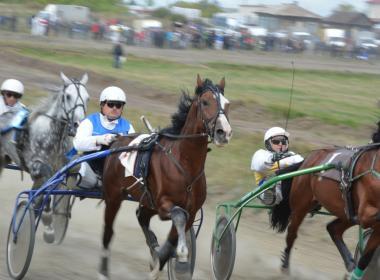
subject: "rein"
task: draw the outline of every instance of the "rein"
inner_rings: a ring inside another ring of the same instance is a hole
[[[175,139],[179,139],[194,138],[206,137],[210,136],[206,133],[193,134],[185,135],[179,135],[167,133],[158,133],[159,136],[163,136],[169,138]]]

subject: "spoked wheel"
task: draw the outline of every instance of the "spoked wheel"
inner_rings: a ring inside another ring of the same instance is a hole
[[[61,244],[65,236],[68,226],[69,220],[71,216],[71,205],[72,207],[71,198],[73,196],[67,195],[54,195],[51,208],[53,209],[47,213],[43,213],[43,215],[51,215],[51,217],[47,218],[48,224],[45,224],[44,232],[43,237],[45,242],[57,245]]]
[[[193,274],[195,265],[196,253],[196,237],[195,232],[193,227],[191,227],[186,233],[186,240],[187,246],[189,250],[189,255],[190,267],[191,277]],[[168,260],[168,279],[173,280],[182,279],[182,277],[181,277],[183,273],[184,272],[180,271],[181,265],[177,260],[176,256],[173,257]]]
[[[18,205],[16,211],[9,228],[7,242],[7,255],[6,257],[8,272],[12,279],[22,279],[26,273],[29,267],[31,260],[33,252],[35,239],[35,221],[34,210],[30,207],[27,208],[27,201],[21,201]],[[20,227],[14,234],[13,227],[14,223],[16,227],[20,225]]]
[[[364,231],[362,238],[363,238],[363,240],[362,248],[361,247],[360,240],[358,243],[356,247],[354,256],[355,264],[357,265],[359,261],[362,256],[362,250],[364,250],[369,239],[372,233],[372,229],[371,229]]]
[[[232,273],[234,265],[235,260],[236,248],[236,238],[235,231],[233,223],[229,225],[223,235],[218,244],[218,239],[221,235],[224,229],[228,223],[228,218],[225,216],[220,216],[217,221],[215,231],[212,239],[211,250],[211,259],[212,271],[213,279],[220,280],[228,280]]]

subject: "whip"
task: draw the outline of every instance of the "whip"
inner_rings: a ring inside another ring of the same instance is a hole
[[[293,69],[292,77],[292,81],[290,93],[290,97],[289,101],[288,110],[287,114],[286,121],[284,129],[287,130],[288,120],[289,120],[291,108],[292,102],[293,91],[294,87],[295,73],[294,61],[291,62],[292,66],[292,71]]]

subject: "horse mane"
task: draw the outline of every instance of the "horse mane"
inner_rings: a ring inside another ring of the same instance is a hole
[[[160,131],[160,133],[166,133],[178,135],[180,134],[182,129],[185,124],[188,112],[189,112],[191,105],[195,98],[190,97],[188,91],[182,90],[182,92],[179,103],[177,112],[171,116],[171,126],[165,128]],[[195,96],[199,96],[208,88],[216,88],[212,81],[206,78],[203,83],[202,87],[196,87],[195,92]]]
[[[172,115],[171,118],[171,126],[165,128],[160,131],[162,133],[167,133],[172,134],[179,135],[186,121],[187,116],[191,106],[193,99],[189,94],[187,91],[182,90],[182,92],[178,106],[177,112]]]
[[[32,112],[30,116],[30,120],[32,120],[37,117],[44,114],[50,109],[52,104],[58,101],[59,102],[61,102],[61,100],[59,97],[59,96],[62,92],[62,90],[58,91],[50,91],[50,94],[46,97],[41,100],[37,106],[32,109]]]
[[[372,135],[372,142],[375,143],[380,143],[380,120],[377,124],[377,131],[375,131]]]

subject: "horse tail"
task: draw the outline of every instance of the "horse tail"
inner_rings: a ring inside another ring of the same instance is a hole
[[[283,198],[281,202],[273,207],[270,212],[270,221],[272,229],[277,231],[277,232],[281,233],[285,231],[289,223],[291,211],[289,203],[290,190],[291,186],[292,179],[282,180],[282,194]]]

